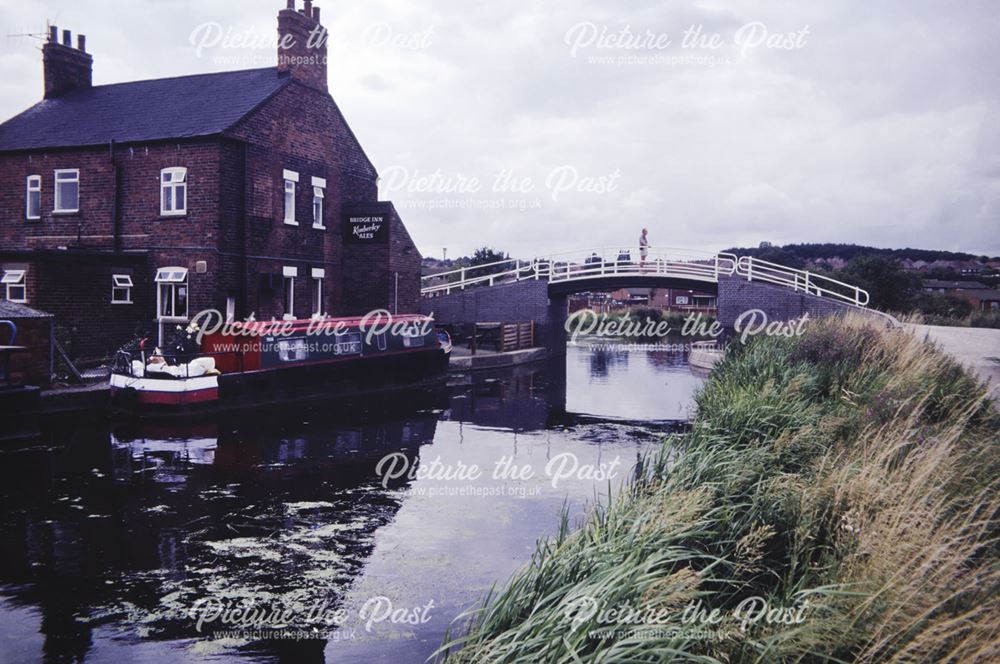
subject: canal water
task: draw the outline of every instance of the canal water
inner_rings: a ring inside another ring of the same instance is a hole
[[[438,647],[450,626],[529,559],[539,538],[556,532],[564,511],[571,523],[627,480],[637,461],[669,433],[683,429],[701,380],[690,371],[683,354],[647,349],[597,350],[585,344],[570,347],[564,359],[495,373],[453,376],[449,386],[365,402],[334,401],[184,422],[111,422],[95,417],[56,418],[44,423],[38,439],[0,450],[0,662],[72,661],[99,662],[422,662]]]

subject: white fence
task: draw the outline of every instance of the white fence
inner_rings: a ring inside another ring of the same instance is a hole
[[[730,253],[713,253],[671,248],[649,247],[644,250],[637,247],[608,247],[585,251],[565,252],[531,260],[509,259],[481,265],[464,267],[423,277],[421,285],[422,296],[433,296],[480,285],[490,286],[530,279],[543,279],[553,283],[633,276],[675,278],[717,284],[720,276],[736,275],[747,279],[786,287],[807,294],[835,299],[862,307],[869,303],[869,294],[861,288],[827,277],[747,256],[738,257]]]
[[[566,252],[529,260],[510,259],[476,266],[470,266],[423,277],[421,293],[429,296],[460,290],[477,285],[494,285],[530,279],[544,279],[554,283],[607,277],[642,276],[659,276],[717,283],[720,275],[732,275],[736,270],[737,256],[730,254],[717,254],[679,249],[650,247],[644,252],[637,247],[615,247],[573,252]]]
[[[750,281],[758,281],[787,287],[807,294],[841,300],[859,306],[866,306],[870,299],[867,291],[844,282],[820,275],[747,256],[742,256],[737,260],[736,273]]]

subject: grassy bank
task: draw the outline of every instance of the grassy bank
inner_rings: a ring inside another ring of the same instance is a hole
[[[862,320],[816,321],[800,339],[758,339],[745,346],[734,345],[697,398],[699,415],[690,433],[670,439],[630,486],[574,530],[564,524],[557,536],[541,543],[531,563],[485,603],[452,638],[448,662],[761,662],[794,661],[880,662],[995,661],[1000,657],[1000,572],[998,561],[1000,452],[997,436],[1000,420],[981,387],[935,349],[904,333],[875,329]],[[786,611],[753,622],[744,602],[754,596]],[[718,622],[691,620],[691,606],[717,612]]]

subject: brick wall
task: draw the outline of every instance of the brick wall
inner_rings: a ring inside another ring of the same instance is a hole
[[[386,242],[378,244],[344,244],[343,274],[344,294],[343,309],[346,314],[361,315],[375,308],[382,308],[402,314],[418,312],[420,307],[420,287],[421,257],[405,227],[391,203],[381,202],[370,206],[372,212],[387,215],[389,226]],[[360,211],[370,208],[365,205],[354,205],[351,210]]]
[[[329,93],[294,81],[233,128],[226,137],[0,154],[0,247],[10,259],[28,263],[29,304],[54,313],[59,327],[78,335],[77,356],[101,355],[127,341],[140,318],[152,326],[156,299],[155,270],[172,265],[189,269],[189,315],[208,308],[223,310],[228,296],[236,299],[236,316],[279,317],[284,314],[281,276],[284,266],[297,268],[294,314],[304,317],[313,313],[313,268],[324,269],[324,313],[339,315],[392,306],[396,296],[394,275],[399,274],[399,311],[413,311],[418,307],[420,255],[395,210],[387,248],[345,261],[340,227],[344,203],[377,202],[376,173]],[[181,216],[160,215],[160,170],[177,166],[187,167],[187,213]],[[80,210],[70,214],[54,213],[54,169],[80,169]],[[128,266],[143,273],[133,272],[135,306],[110,308],[110,273]],[[284,224],[283,170],[299,172],[296,200],[296,225]],[[25,219],[26,177],[42,175],[40,220]],[[313,177],[325,179],[324,228],[312,227]],[[94,255],[89,262],[80,257],[58,269],[45,255],[59,252]],[[114,262],[132,253],[145,253],[140,264]]]
[[[10,360],[10,368],[12,383],[34,385],[45,388],[49,386],[52,365],[51,344],[52,316],[38,316],[27,318],[0,315],[4,320],[11,320],[17,327],[16,345],[27,347],[27,352],[12,353]],[[6,326],[0,326],[0,344],[8,344],[10,340],[9,331]]]
[[[215,246],[219,213],[221,148],[217,141],[182,141],[135,146],[116,145],[112,154],[111,146],[0,155],[0,242],[5,250],[25,250],[65,248],[115,250],[115,208],[119,213],[118,233],[122,249],[135,249]],[[187,214],[181,217],[160,215],[160,170],[174,165],[188,168]],[[80,211],[72,213],[54,212],[54,171],[58,169],[80,169]],[[26,220],[26,178],[30,175],[41,175],[41,219]]]
[[[35,153],[0,154],[0,247],[6,250],[26,250],[72,246],[83,246],[106,249],[113,248],[114,170],[107,148],[86,150],[54,150]],[[55,169],[80,169],[80,211],[72,213],[54,213],[54,173]],[[26,180],[29,175],[41,175],[41,218],[37,220],[26,220]]]
[[[111,146],[0,155],[0,236],[5,261],[27,264],[28,304],[54,314],[59,337],[73,358],[103,357],[124,343],[141,327],[151,331],[155,310],[155,269],[174,265],[189,268],[190,294],[189,311],[221,306],[215,272],[222,266],[218,250],[221,155],[220,143],[211,141],[184,141],[134,146]],[[187,167],[187,213],[181,216],[160,215],[160,169],[177,166]],[[80,170],[79,212],[54,213],[54,169],[73,168]],[[41,219],[25,219],[25,186],[28,175],[41,175]],[[134,284],[131,304],[111,304],[111,274],[130,274]],[[197,261],[205,261],[209,271],[198,274]]]
[[[718,321],[726,327],[732,327],[738,317],[748,310],[757,309],[764,311],[769,320],[782,321],[798,318],[807,313],[814,318],[854,311],[881,318],[881,314],[872,310],[854,306],[828,298],[809,295],[780,286],[749,281],[736,277],[720,278],[718,289]]]
[[[243,120],[232,132],[234,137],[247,143],[246,204],[246,243],[251,278],[247,280],[247,304],[261,318],[283,315],[281,288],[268,288],[269,283],[280,284],[280,280],[265,275],[280,275],[284,266],[296,267],[300,275],[296,283],[295,313],[311,311],[311,284],[308,276],[312,268],[323,268],[327,274],[324,283],[326,312],[335,315],[347,312],[342,302],[343,256],[340,222],[343,202],[377,201],[376,173],[331,97],[321,91],[296,82],[283,89],[263,107]],[[287,169],[300,174],[296,190],[296,226],[284,223],[283,171]],[[313,190],[311,180],[314,176],[325,179],[324,229],[312,228]],[[387,271],[387,262],[383,261],[370,264],[369,269]],[[384,307],[384,294],[379,300]]]
[[[536,323],[536,343],[551,349],[565,348],[565,332],[564,328],[567,312],[567,296],[549,297],[548,282],[540,280],[530,280],[490,287],[479,287],[431,298],[423,298],[420,305],[422,314],[433,314],[438,325],[462,325],[477,322],[525,322],[532,321]]]
[[[555,349],[565,345],[564,327],[567,309],[565,295],[557,298],[550,295],[548,282],[531,280],[489,287],[471,288],[421,300],[421,313],[432,314],[439,325],[461,325],[477,322],[510,322],[533,321],[542,329],[539,337],[548,348]],[[719,281],[718,319],[724,326],[732,327],[736,319],[747,310],[760,309],[773,321],[791,320],[807,313],[813,318],[853,311],[860,312],[886,322],[891,322],[881,313],[829,299],[798,293],[782,287],[734,278],[724,278]]]
[[[150,330],[155,306],[155,296],[147,256],[140,254],[125,255],[117,254],[100,255],[68,252],[38,252],[29,255],[29,263],[18,258],[16,263],[0,253],[0,265],[6,266],[16,264],[26,269],[28,288],[27,306],[54,314],[58,337],[72,358],[107,357],[138,331]],[[115,273],[132,276],[132,304],[112,304],[112,277]]]
[[[420,291],[422,267],[422,258],[405,226],[393,207],[390,243],[389,272],[393,275],[398,275],[396,296],[398,300],[398,309],[400,313],[411,313],[418,312],[420,307]]]

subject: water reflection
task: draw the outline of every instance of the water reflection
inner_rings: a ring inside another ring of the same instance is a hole
[[[650,349],[641,345],[623,344],[611,346],[601,343],[582,342],[579,346],[571,346],[567,358],[566,372],[568,389],[566,407],[569,412],[599,417],[633,421],[664,421],[689,420],[693,414],[692,395],[704,379],[690,371],[685,354],[671,350]]]
[[[194,422],[107,422],[99,418],[48,419],[40,444],[0,449],[0,491],[5,507],[0,525],[0,651],[3,661],[199,661],[238,653],[247,660],[419,662],[437,646],[453,617],[529,558],[538,537],[552,531],[565,504],[577,515],[608,485],[586,477],[567,477],[555,487],[542,472],[531,478],[489,477],[460,485],[431,478],[400,478],[383,487],[374,469],[380,458],[396,452],[413,465],[470,464],[489,470],[502,462],[539,469],[567,452],[581,465],[629,467],[666,428],[626,420],[665,419],[661,413],[682,385],[683,360],[610,354],[598,359],[584,349],[572,349],[554,365],[456,377],[448,390],[411,392],[371,403],[333,402],[277,412],[210,418]],[[315,631],[317,638],[306,642],[209,639],[198,633],[190,608],[206,596],[228,601],[270,602],[295,609],[292,628]],[[331,639],[328,625],[306,610],[319,604],[355,615],[374,596],[385,596],[401,607],[435,602],[431,620],[419,626],[352,624],[353,637],[342,642]],[[665,384],[672,386],[667,399],[649,397]]]

